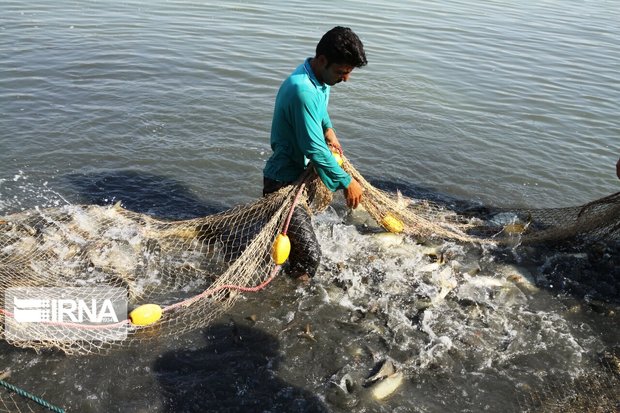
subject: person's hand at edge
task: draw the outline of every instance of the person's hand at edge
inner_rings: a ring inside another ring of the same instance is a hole
[[[348,187],[344,190],[344,194],[346,199],[347,205],[351,208],[355,209],[359,204],[362,198],[363,190],[360,184],[354,179],[352,179]]]

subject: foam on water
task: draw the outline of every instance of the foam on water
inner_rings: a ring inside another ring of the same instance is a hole
[[[561,302],[534,285],[536,277],[527,269],[503,262],[495,248],[460,245],[448,242],[429,248],[401,235],[359,232],[355,227],[341,222],[330,212],[327,217],[317,217],[318,233],[325,257],[325,266],[334,270],[319,274],[319,282],[324,286],[336,285],[343,292],[338,304],[366,315],[376,315],[384,326],[383,337],[387,341],[384,357],[400,354],[399,363],[413,381],[438,369],[447,373],[463,362],[465,375],[484,372],[516,384],[521,382],[535,384],[527,375],[538,375],[542,381],[548,374],[574,378],[593,367],[594,349],[604,348],[605,344],[590,331],[574,326]],[[507,251],[511,257],[523,252]]]
[[[447,390],[437,397],[445,402],[464,403],[477,390],[468,382],[480,377],[493,377],[497,386],[536,386],[551,377],[574,378],[596,367],[593,355],[606,346],[588,324],[575,325],[572,313],[554,293],[536,285],[555,262],[569,258],[578,261],[588,260],[583,253],[553,253],[538,267],[525,267],[526,259],[522,257],[518,264],[509,263],[524,252],[445,242],[433,245],[425,245],[403,235],[378,232],[379,227],[366,220],[361,211],[346,216],[337,202],[335,207],[315,217],[315,226],[325,258],[311,289],[300,284],[294,291],[276,298],[283,306],[282,315],[275,312],[270,315],[272,324],[286,330],[291,323],[312,319],[312,333],[335,352],[336,364],[347,368],[334,374],[339,381],[345,372],[357,383],[361,382],[377,361],[392,358],[406,375],[404,394],[412,390],[413,383],[445,386],[437,381],[449,376],[460,383],[458,394]],[[85,238],[98,238],[100,243],[87,249],[88,269],[80,274],[85,284],[105,281],[106,274],[96,268],[107,268],[130,276],[143,263],[161,259],[156,252],[144,247],[147,237],[145,229],[123,218],[111,207],[65,205],[54,215],[46,215],[44,209],[37,208],[55,226],[43,234],[43,241],[37,247],[52,251],[59,259],[55,271],[84,268],[71,246],[85,247]],[[147,266],[141,269],[136,294],[159,281],[158,272]],[[283,350],[300,363],[305,359],[295,352],[301,338],[295,333],[291,338],[281,336]],[[319,366],[307,370],[317,394],[323,394],[325,384]],[[15,244],[4,247],[5,253],[36,247],[32,238],[25,237]],[[200,290],[203,281],[196,280],[175,288],[179,294],[187,295]],[[184,255],[184,261],[192,260],[197,267],[201,265],[200,254]],[[395,395],[396,404],[413,402]],[[431,403],[430,399],[420,396],[416,403]],[[501,400],[487,401],[490,405],[503,406]],[[99,232],[102,222],[107,222],[107,230]],[[43,272],[45,263],[33,262]],[[342,328],[333,330],[334,318]],[[359,404],[372,403],[361,398]],[[173,294],[168,300],[179,298]]]

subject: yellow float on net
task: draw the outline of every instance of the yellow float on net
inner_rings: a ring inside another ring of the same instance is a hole
[[[399,233],[403,231],[404,229],[404,225],[401,221],[390,214],[386,214],[383,218],[381,222],[381,225],[390,232],[393,233]]]
[[[339,152],[335,151],[332,152],[332,153],[335,159],[339,166],[342,166],[344,162],[343,158],[342,157]]]
[[[288,258],[290,253],[291,247],[289,237],[285,234],[279,234],[276,238],[272,247],[272,257],[274,261],[277,265],[283,264]]]
[[[129,318],[134,325],[143,326],[149,325],[154,323],[160,319],[162,315],[162,309],[159,305],[155,304],[145,304],[136,308],[129,314]]]

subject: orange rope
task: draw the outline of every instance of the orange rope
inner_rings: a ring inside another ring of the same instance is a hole
[[[269,278],[262,283],[254,287],[245,287],[237,285],[233,285],[229,284],[218,286],[214,288],[206,290],[200,294],[179,302],[170,305],[163,308],[162,311],[166,312],[182,306],[188,306],[199,300],[203,298],[214,294],[219,291],[226,289],[235,290],[246,292],[256,292],[262,289],[268,285],[275,277],[281,265],[276,265],[273,269],[271,274]]]

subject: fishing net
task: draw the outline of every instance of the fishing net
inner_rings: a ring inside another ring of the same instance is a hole
[[[0,218],[0,322],[5,340],[16,346],[36,349],[55,348],[70,354],[100,353],[112,348],[158,337],[177,336],[185,332],[206,326],[230,307],[240,292],[257,291],[266,286],[282,268],[272,259],[272,248],[277,235],[286,230],[287,222],[293,208],[307,208],[317,212],[329,205],[332,195],[315,175],[307,174],[303,181],[249,204],[205,217],[180,221],[164,221],[124,209],[120,206],[71,205],[48,209],[35,209]],[[576,237],[618,238],[620,225],[620,193],[579,207],[553,209],[456,211],[442,204],[407,197],[375,188],[345,159],[344,167],[364,188],[363,207],[385,229],[422,238],[436,238],[487,244],[510,244],[559,240]],[[128,319],[96,328],[74,323],[18,323],[4,302],[6,289],[21,287],[71,288],[89,286],[119,287],[126,291],[130,310],[146,303],[155,303],[162,308],[161,318],[148,325],[134,324]]]
[[[99,285],[126,288],[131,307],[144,303],[156,303],[163,307],[163,316],[157,323],[147,326],[136,326],[128,322],[111,324],[107,330],[118,330],[119,336],[128,335],[124,340],[101,341],[101,331],[77,325],[59,325],[48,323],[18,323],[4,310],[5,339],[15,345],[37,349],[58,348],[67,353],[96,353],[108,348],[158,336],[175,335],[207,325],[233,303],[237,290],[258,286],[274,274],[274,267],[270,253],[274,238],[281,229],[294,197],[294,187],[253,203],[204,218],[172,222],[161,221],[115,206],[67,206],[59,208],[35,210],[9,216],[0,221],[0,284],[3,292],[10,287],[83,287]],[[12,340],[11,330],[26,334],[29,327],[38,329],[34,334],[42,338],[32,341]]]
[[[483,208],[457,208],[453,205],[405,197],[398,191],[391,193],[376,188],[367,181],[346,159],[343,168],[354,177],[362,186],[364,190],[362,205],[375,220],[384,228],[392,232],[400,232],[422,239],[436,238],[467,242],[503,245],[528,244],[550,241],[559,241],[578,237],[596,240],[604,239],[609,240],[620,238],[620,192],[581,206],[560,208],[533,209]],[[323,187],[317,190],[317,196],[314,203],[319,210],[326,207],[331,201],[332,193]]]
[[[603,359],[600,371],[587,372],[570,379],[560,380],[547,378],[535,389],[529,386],[519,389],[522,393],[519,399],[519,406],[522,412],[543,413],[615,413],[620,411],[620,369],[619,358],[615,357],[613,361]]]
[[[40,406],[33,402],[28,402],[24,401],[22,397],[11,392],[7,390],[0,390],[0,413],[34,413],[49,412],[49,410]]]

